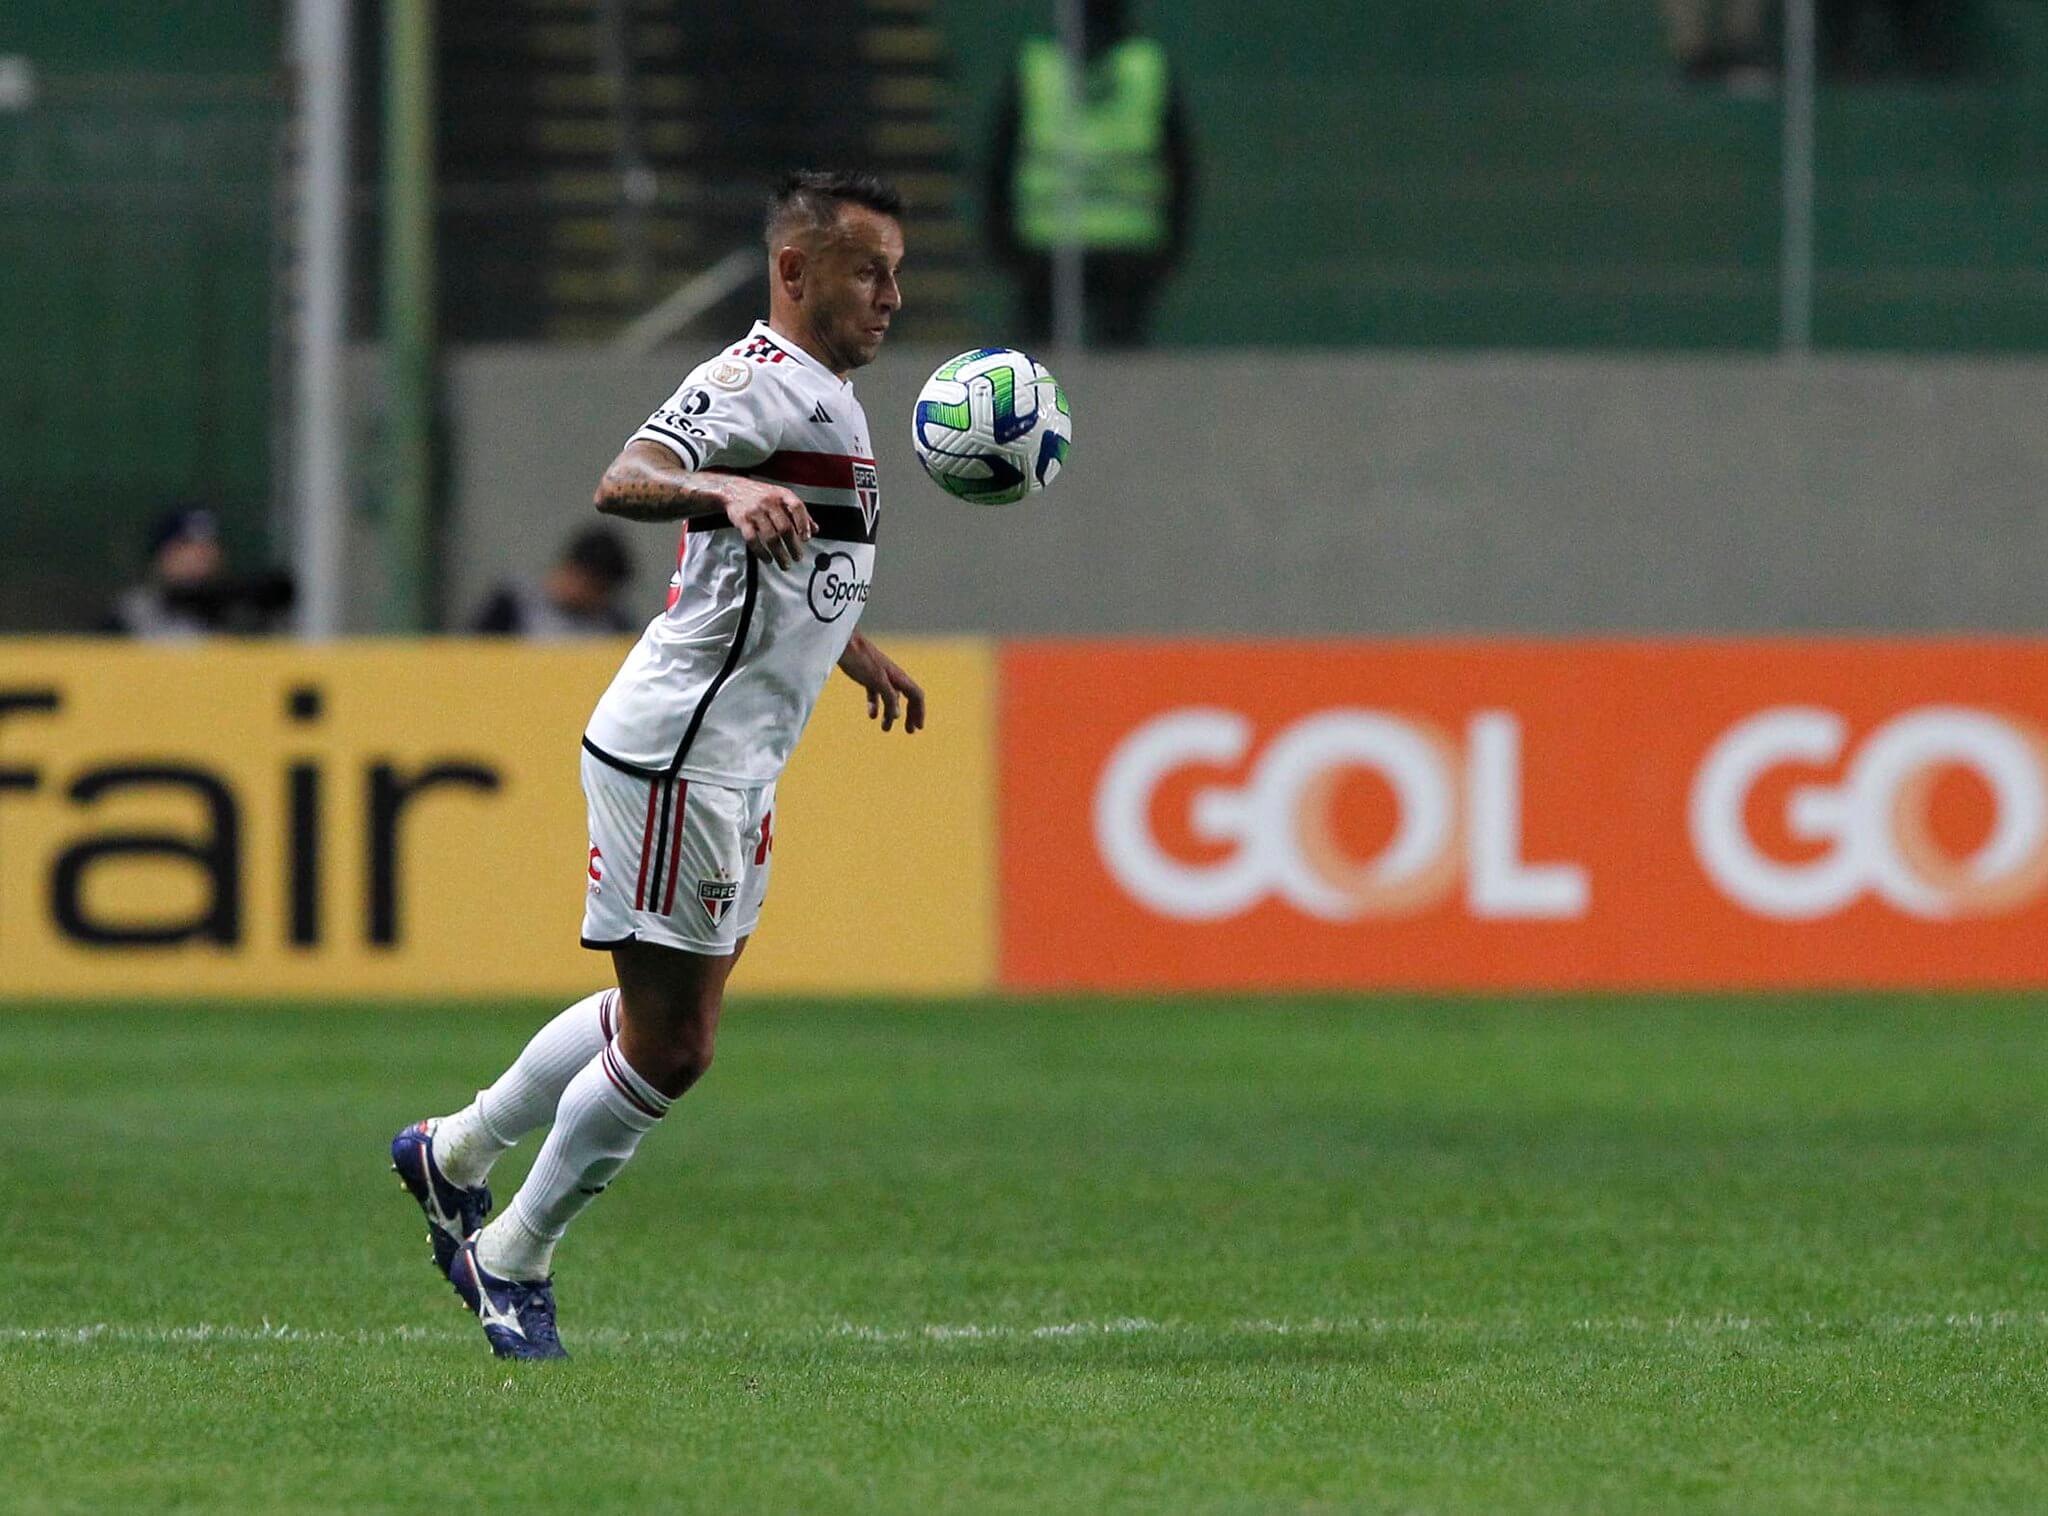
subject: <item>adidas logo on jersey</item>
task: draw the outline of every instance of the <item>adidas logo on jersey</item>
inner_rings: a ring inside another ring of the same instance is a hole
[[[828,425],[832,424],[832,418],[820,402],[815,407],[810,419],[812,423]]]

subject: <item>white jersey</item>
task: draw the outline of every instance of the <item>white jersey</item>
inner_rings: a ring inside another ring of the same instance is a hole
[[[661,444],[691,469],[727,470],[784,486],[804,501],[818,530],[801,564],[786,570],[752,556],[736,528],[720,519],[686,525],[666,611],[651,621],[601,699],[585,732],[584,747],[615,768],[743,788],[773,783],[784,767],[865,606],[872,574],[881,494],[866,421],[849,383],[759,321],[744,341],[696,369],[631,438]]]

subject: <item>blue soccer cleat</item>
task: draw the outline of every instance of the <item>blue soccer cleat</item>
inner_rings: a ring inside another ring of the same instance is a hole
[[[403,1129],[391,1140],[391,1164],[404,1186],[426,1214],[435,1264],[446,1277],[462,1240],[480,1228],[492,1209],[492,1197],[487,1185],[463,1188],[445,1178],[434,1159],[429,1122],[423,1121]]]
[[[556,1332],[556,1308],[551,1279],[533,1283],[505,1279],[486,1271],[478,1261],[475,1235],[459,1245],[448,1277],[465,1304],[478,1316],[494,1354],[499,1358],[531,1360],[568,1358]]]

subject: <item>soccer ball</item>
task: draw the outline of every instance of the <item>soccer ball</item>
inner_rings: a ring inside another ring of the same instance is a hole
[[[1064,466],[1072,444],[1072,416],[1064,391],[1047,368],[1024,352],[1003,348],[979,348],[956,356],[934,372],[921,391],[913,415],[913,441],[917,457],[929,476],[946,492],[975,505],[1011,504],[1050,485]]]

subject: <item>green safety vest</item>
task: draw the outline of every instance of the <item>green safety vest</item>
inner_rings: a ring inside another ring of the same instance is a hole
[[[1094,88],[1077,92],[1064,49],[1047,38],[1025,41],[1020,52],[1020,150],[1014,176],[1015,229],[1022,245],[1048,250],[1070,240],[1093,250],[1154,251],[1164,248],[1169,236],[1166,140],[1169,65],[1159,44],[1142,38],[1125,41],[1084,66]]]

